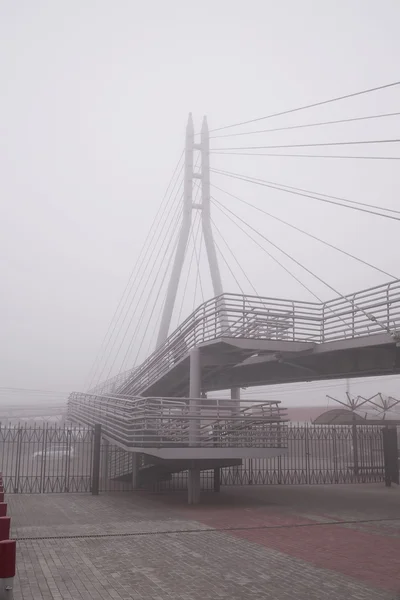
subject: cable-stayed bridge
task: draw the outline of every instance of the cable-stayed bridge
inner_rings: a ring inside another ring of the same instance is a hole
[[[400,221],[400,210],[312,191],[226,170],[210,168],[210,155],[271,155],[270,150],[303,152],[297,156],[310,158],[308,147],[347,147],[355,145],[383,147],[400,141],[396,138],[256,146],[234,146],[210,149],[210,138],[260,134],[275,130],[229,131],[266,119],[313,108],[318,104],[227,126],[210,131],[205,117],[200,134],[195,134],[191,114],[187,125],[184,151],[172,177],[158,217],[145,243],[94,365],[88,391],[72,394],[69,401],[69,416],[75,422],[92,425],[100,423],[106,439],[137,455],[145,455],[152,461],[175,461],[171,468],[189,468],[189,502],[199,501],[199,469],[235,464],[244,457],[266,457],[285,453],[285,413],[277,401],[251,403],[240,398],[240,389],[271,384],[372,376],[400,373],[400,280],[388,271],[212,183],[211,176],[244,183],[340,207],[345,211],[365,213],[379,219]],[[252,225],[213,194],[218,191],[277,222],[378,273],[383,280],[381,284],[344,294],[329,282],[329,274],[322,277],[272,239],[266,230]],[[211,217],[211,204],[242,232],[313,298],[308,300],[281,299],[259,295],[237,256]],[[251,288],[251,296],[238,284],[241,293],[226,293],[221,274],[223,262],[236,282],[239,270]],[[320,154],[318,158],[398,161],[399,155],[365,154],[352,156]],[[399,82],[318,103],[325,104],[395,88]],[[399,112],[345,118],[343,122],[395,118]],[[206,257],[212,292],[209,300],[201,276],[201,267]],[[217,233],[233,258],[237,269],[232,269],[216,237]],[[328,126],[339,121],[299,124],[299,128]],[[214,397],[213,393],[230,389],[230,398]],[[186,293],[192,275],[193,299],[189,303]],[[327,288],[331,299],[325,300],[319,291]],[[318,294],[308,281],[318,282]]]

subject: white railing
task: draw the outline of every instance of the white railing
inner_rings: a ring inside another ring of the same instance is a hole
[[[118,393],[139,394],[158,380],[178,362],[188,354],[189,350],[202,343],[220,338],[243,338],[321,343],[385,332],[397,335],[400,330],[400,279],[396,281],[323,303],[301,302],[249,296],[226,294],[204,303],[173,332],[161,347],[148,357],[118,389]],[[227,328],[220,325],[229,322]]]
[[[285,413],[279,402],[271,401],[253,403],[246,401],[219,399],[191,399],[161,398],[135,398],[99,396],[81,393],[75,393],[70,396],[68,403],[68,415],[71,420],[88,425],[101,424],[105,435],[125,447],[135,449],[178,447],[196,447],[235,448],[252,447],[271,448],[286,447]]]
[[[87,393],[94,394],[110,394],[115,392],[129,379],[133,376],[137,368],[133,368],[120,373],[113,377],[101,382],[94,387],[89,389]]]

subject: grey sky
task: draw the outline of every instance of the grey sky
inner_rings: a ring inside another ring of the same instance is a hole
[[[0,386],[65,390],[83,387],[109,322],[183,146],[187,113],[192,110],[197,130],[205,113],[212,128],[398,80],[400,3],[395,0],[280,1],[264,0],[204,0],[201,4],[186,0],[152,1],[145,2],[92,0],[0,2],[0,71],[2,90],[0,102],[1,238],[0,258],[2,264]],[[397,208],[400,188],[397,162],[212,156],[213,166],[327,193]],[[393,241],[398,233],[398,223],[346,211],[214,176],[214,183],[400,276],[400,265]],[[232,202],[235,210],[343,293],[382,283],[385,277],[340,257]],[[400,118],[340,126],[213,140],[213,147],[315,142],[400,137]],[[308,294],[255,247],[248,244],[216,210],[213,217],[261,295],[309,299]],[[263,128],[399,110],[400,91],[395,89],[262,123]],[[393,146],[352,150],[356,154],[396,154]],[[334,295],[307,275],[304,280],[325,299]],[[222,263],[226,291],[238,291],[234,280]],[[203,263],[206,295],[212,293]],[[188,300],[183,310],[190,312],[193,302]],[[231,201],[219,195],[226,205]]]

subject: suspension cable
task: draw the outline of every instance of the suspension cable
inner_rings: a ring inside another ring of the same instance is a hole
[[[226,247],[235,261],[242,273],[251,287],[256,296],[260,297],[260,295],[255,288],[253,284],[248,276],[246,272],[238,260],[235,254],[230,247],[220,230],[215,223],[211,217],[211,221],[213,226],[217,232],[224,243]],[[215,187],[217,186],[212,186]]]
[[[398,278],[384,270],[342,249],[337,246],[326,241],[298,227],[279,217],[268,212],[233,194],[212,183],[213,187],[226,194],[264,214],[313,239],[367,266],[381,273],[386,275],[395,280],[399,279]]]
[[[275,257],[271,254],[245,230],[237,223],[227,214],[223,213],[251,239],[271,258],[284,270],[304,288],[316,299],[323,305],[323,300],[314,292],[307,286]],[[253,229],[250,225],[243,220],[238,217],[231,211],[225,207],[214,198],[212,198],[216,203],[217,201],[217,206],[222,212],[221,207],[228,211],[235,216],[245,224],[252,229]],[[328,310],[337,318],[343,323],[345,327],[349,328],[351,331],[351,325],[344,320],[340,316],[338,317],[332,308],[328,306]],[[271,243],[267,238],[263,238],[270,243]],[[257,230],[253,230],[257,232],[258,234]]]
[[[162,211],[158,210],[154,218],[136,262],[130,274],[127,284],[119,301],[104,338],[101,344],[100,349],[90,370],[89,375],[93,373],[90,381],[89,388],[91,388],[101,363],[111,341],[129,300],[135,280],[134,276],[139,274],[142,269],[144,261],[146,260],[149,248],[155,248],[152,244],[157,233],[159,226],[165,224],[165,213],[170,207],[170,202],[179,177],[175,178],[178,172],[179,168],[184,152],[182,152],[167,187],[162,200],[160,206],[164,206]],[[170,192],[166,203],[164,202],[167,197],[169,191]],[[122,323],[120,329],[124,325]],[[175,183],[172,184],[175,179]]]
[[[307,267],[306,267],[296,259],[276,244],[267,238],[256,229],[254,228],[245,221],[238,216],[229,209],[225,207],[225,209],[246,225],[261,237],[277,249],[288,258],[307,272],[331,290],[338,296],[362,312],[368,319],[373,321],[377,323],[382,329],[386,331],[387,327],[375,318],[377,317],[371,318],[370,314],[366,312],[363,308],[356,304],[352,305],[351,301],[347,297],[342,294],[320,277],[314,273]],[[220,203],[213,198],[216,202]]]
[[[153,317],[158,301],[161,295],[161,291],[162,289],[168,273],[171,267],[178,242],[178,238],[176,238],[171,250],[167,265],[167,268],[164,269],[164,273],[160,284],[156,294],[155,295],[155,299],[148,320],[147,324],[144,329],[143,335],[138,347],[133,363],[135,365],[137,364],[138,358],[144,342],[144,340],[147,334],[148,326]],[[174,235],[170,241],[174,240]],[[146,302],[145,308],[147,308],[147,304]],[[127,351],[126,357],[129,355]],[[132,347],[132,344],[129,345]],[[157,276],[155,280],[157,280]],[[124,361],[127,359],[125,358]]]
[[[101,382],[108,363],[116,346],[122,332],[122,329],[126,322],[136,299],[140,291],[139,297],[132,312],[128,323],[123,334],[113,361],[107,375],[106,380],[108,379],[115,364],[124,343],[129,330],[137,311],[153,272],[153,268],[147,268],[143,269],[141,275],[136,282],[136,288],[122,321],[117,335],[110,349],[102,370],[99,377],[98,383]],[[162,239],[155,257],[153,263],[155,266],[162,255],[164,245],[166,242],[168,234],[171,230],[171,227],[176,226],[174,221],[179,221],[179,212],[181,208],[181,203],[178,202],[168,228],[165,233],[164,237]],[[148,262],[152,259],[156,249],[155,245]],[[148,275],[143,285],[142,283],[146,275]]]
[[[267,153],[231,152],[215,151],[212,153],[216,155],[237,156],[260,156],[292,158],[309,158],[332,159],[345,159],[352,160],[350,159],[361,160],[386,160],[390,161],[395,160],[400,160],[400,157],[394,156],[370,156],[348,155],[336,155],[308,154],[276,153]]]
[[[136,303],[135,308],[131,315],[123,336],[120,342],[112,364],[108,372],[106,379],[110,376],[111,372],[114,367],[124,344],[127,336],[147,288],[153,274],[153,270],[149,269],[147,272],[147,277],[143,287],[140,280],[137,285],[137,291],[141,290],[139,297]],[[166,230],[153,264],[156,264],[160,257],[165,255],[172,241],[175,229],[179,222],[180,216],[182,209],[180,201],[176,207],[174,217],[169,226]],[[142,318],[150,297],[153,292],[156,281],[155,277],[151,286],[148,296],[141,314],[138,321],[140,322]],[[132,345],[138,328],[138,323],[137,326],[132,337],[130,346]],[[156,277],[159,273],[163,265],[163,261],[161,259]],[[125,358],[124,360],[118,374],[121,373],[125,364]],[[164,251],[164,246],[167,240],[167,245]]]
[[[253,150],[275,149],[292,148],[315,147],[338,146],[380,144],[399,143],[400,139],[396,138],[394,139],[366,140],[357,140],[337,142],[309,143],[276,145],[260,146],[225,147],[221,148],[212,148],[210,152],[219,151],[230,151]]]
[[[330,99],[291,109],[244,121],[227,125],[210,130],[210,133],[223,130],[272,118],[316,107],[362,95],[394,87],[400,85],[400,81],[397,81],[375,87],[366,89],[352,93],[336,97]]]
[[[235,133],[210,136],[210,139],[224,138],[241,136],[282,131],[287,130],[301,129],[306,128],[336,124],[368,120],[373,119],[385,118],[395,116],[399,116],[400,112],[394,112],[392,113],[384,113],[359,117],[348,118],[344,119],[310,123],[268,129]]]
[[[140,315],[123,360],[119,371],[119,375],[125,367],[134,343],[143,321],[146,310],[147,310],[150,299],[153,294],[158,278],[164,265],[164,261],[161,261],[159,267],[155,276],[149,293],[145,301]],[[167,235],[169,234],[169,240],[167,246],[163,252],[163,256],[165,257],[172,246],[171,254],[168,263],[167,268],[164,269],[164,274],[160,288],[162,287],[164,281],[177,244],[177,240],[175,236],[176,229],[181,218],[182,208],[180,204],[178,215],[175,221],[169,229]],[[120,350],[129,330],[133,320],[133,316],[132,315],[123,340],[121,341]],[[143,296],[143,291],[137,305],[138,307]],[[159,298],[160,290],[154,297]],[[140,351],[141,345],[140,343],[139,346],[138,353]],[[133,363],[135,366],[137,355]],[[173,244],[174,238],[175,240],[175,244]],[[148,280],[151,274],[150,272]]]
[[[321,303],[324,301],[318,296],[305,284],[295,275],[286,267],[273,255],[253,237],[225,211],[229,211],[232,215],[239,219],[233,212],[228,209],[212,196],[212,200],[216,203],[217,208],[233,223],[242,231],[261,249],[275,262],[284,270],[294,279],[315,298]],[[242,219],[240,219],[243,223],[247,225]]]
[[[229,264],[223,253],[216,240],[214,240],[217,249],[221,257],[228,268],[240,291],[243,296],[244,296],[244,292],[242,287],[240,283],[236,277],[235,274]]]
[[[268,183],[272,185],[275,185],[286,188],[313,194],[351,204],[359,205],[365,207],[372,208],[400,215],[400,210],[397,210],[389,208],[371,204],[358,201],[351,200],[336,196],[318,192],[312,191],[302,188],[277,183],[263,179],[245,175],[234,173],[224,170],[215,169],[212,171],[222,174],[229,175],[246,178],[250,181]]]
[[[393,220],[400,221],[399,217],[384,214],[362,208],[358,206],[351,206],[332,200],[325,198],[327,197],[322,198],[313,194],[318,194],[318,192],[309,192],[300,188],[293,188],[290,186],[284,186],[275,183],[239,175],[213,169],[211,171],[231,178],[236,179],[277,190],[300,196],[317,200],[323,202],[370,214]],[[391,209],[380,209],[396,213],[398,212]],[[359,202],[356,203],[365,206],[370,206]],[[354,202],[350,201],[346,200],[346,202]]]
[[[177,325],[179,326],[182,313],[188,285],[190,277],[192,264],[193,264],[193,260],[195,256],[195,248],[197,239],[200,229],[201,224],[201,220],[196,213],[195,217],[195,221],[192,226],[190,232],[190,236],[188,241],[191,239],[193,243],[193,246],[188,266],[188,270],[186,279],[183,291],[182,298],[178,315],[177,320]],[[195,225],[196,227],[196,233],[194,234]]]

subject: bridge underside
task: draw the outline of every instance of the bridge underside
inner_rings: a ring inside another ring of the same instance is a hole
[[[244,387],[354,377],[379,376],[400,373],[400,345],[388,332],[374,335],[318,344],[303,342],[299,342],[229,338],[221,338],[200,344],[202,374],[201,379],[203,392],[227,389],[234,387]],[[164,396],[187,397],[189,393],[189,353],[178,363],[151,385],[141,391],[143,396]]]

